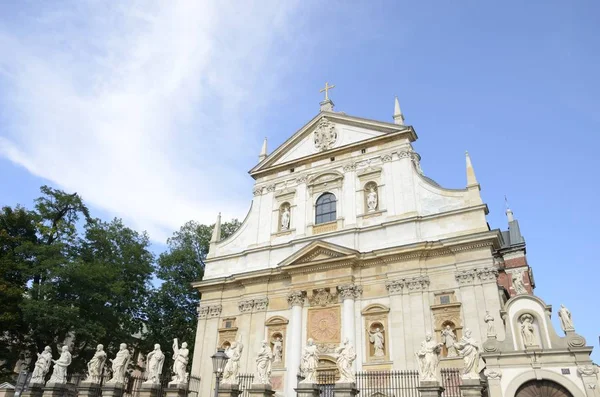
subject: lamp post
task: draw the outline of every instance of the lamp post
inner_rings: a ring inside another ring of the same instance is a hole
[[[213,371],[216,377],[216,383],[215,388],[214,397],[218,397],[218,394],[220,382],[224,369],[225,365],[228,360],[228,356],[224,353],[224,349],[218,349],[216,353],[211,357],[213,365]]]

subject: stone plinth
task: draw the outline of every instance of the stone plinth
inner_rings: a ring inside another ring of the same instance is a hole
[[[142,383],[139,393],[139,397],[160,397],[158,394],[160,388],[160,384],[158,383],[153,383],[149,384],[145,383]]]
[[[463,378],[462,383],[459,387],[463,397],[481,397],[483,387],[479,379],[467,379]]]
[[[354,383],[348,383],[338,382],[340,383],[335,383],[334,388],[334,397],[352,397],[356,396],[359,392],[356,388],[356,384]]]
[[[122,397],[124,388],[124,384],[122,383],[107,383],[102,386],[102,397]]]
[[[300,397],[319,397],[320,393],[319,392],[319,388],[318,384],[310,383],[299,383],[297,388],[294,390],[297,392],[297,396]]]
[[[271,397],[275,395],[275,391],[272,390],[272,386],[267,384],[252,384],[250,388],[246,391],[250,397]]]
[[[237,397],[242,393],[239,389],[239,385],[235,384],[220,384],[218,393],[218,397]]]
[[[43,390],[43,397],[62,397],[66,396],[67,392],[67,385],[64,383],[47,383]]]
[[[78,387],[77,389],[78,393],[78,397],[96,397],[100,395],[100,385],[97,383],[82,382]]]
[[[24,397],[42,397],[43,393],[44,384],[42,383],[36,383],[32,384],[29,384],[28,389],[22,392],[21,396]]]
[[[187,385],[185,384],[175,383],[171,382],[165,390],[165,397],[186,397],[187,393]]]
[[[442,393],[445,389],[442,387],[438,381],[420,381],[418,389],[419,393],[421,397],[440,397]]]
[[[9,384],[3,384],[0,388],[0,397],[14,397],[15,391],[15,387]]]

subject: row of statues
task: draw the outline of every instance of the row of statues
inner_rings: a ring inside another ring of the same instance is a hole
[[[61,355],[58,360],[53,360],[50,347],[46,346],[43,352],[39,353],[31,379],[29,384],[43,384],[52,364],[54,364],[53,371],[48,383],[65,384],[67,377],[67,369],[73,359],[67,345],[62,347]],[[186,371],[189,360],[189,351],[184,341],[179,348],[177,339],[173,341],[173,374],[172,383],[183,384],[187,383],[188,375]],[[112,372],[112,377],[106,382],[110,384],[123,384],[131,357],[130,353],[125,343],[121,343],[118,351],[114,359],[110,359]],[[159,344],[155,344],[153,350],[146,356],[146,369],[147,379],[143,384],[159,384],[165,358]],[[107,355],[102,344],[98,344],[94,355],[87,364],[88,374],[85,383],[100,384],[105,364],[107,360]]]

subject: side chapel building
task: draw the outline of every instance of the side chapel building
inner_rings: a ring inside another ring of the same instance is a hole
[[[417,369],[415,353],[428,332],[441,342],[443,329],[450,328],[458,340],[468,327],[480,345],[491,397],[523,395],[536,382],[549,381],[574,397],[597,396],[597,368],[589,358],[592,348],[572,329],[560,337],[549,320],[553,309],[533,294],[535,281],[526,257],[525,241],[511,211],[507,209],[508,231],[490,229],[486,219],[488,209],[480,195],[480,187],[468,154],[466,158],[466,188],[446,189],[425,175],[420,166],[421,157],[412,147],[418,136],[412,126],[406,125],[397,98],[392,123],[366,119],[335,111],[327,93],[318,114],[269,155],[265,141],[256,166],[249,171],[255,182],[250,210],[238,231],[226,239],[220,240],[220,215],[215,227],[206,264],[204,280],[192,284],[202,293],[191,376],[201,376],[200,396],[209,396],[215,382],[210,355],[238,340],[243,344],[240,373],[254,373],[256,356],[262,340],[281,344],[281,358],[273,364],[272,385],[279,395],[294,397],[301,352],[310,337],[320,347],[320,370],[336,369],[334,349],[346,336],[356,348],[355,371],[376,371]],[[462,367],[462,360],[444,348],[441,367]],[[520,328],[524,321],[534,324],[534,342],[524,341]],[[484,318],[487,311],[494,321],[496,335],[490,335]]]

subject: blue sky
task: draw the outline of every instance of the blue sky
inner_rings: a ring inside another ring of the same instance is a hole
[[[506,194],[527,241],[529,263],[533,266],[538,294],[557,310],[561,302],[572,310],[576,329],[596,348],[595,359],[599,359],[600,320],[596,314],[597,290],[598,188],[600,111],[600,40],[600,3],[593,1],[412,2],[304,1],[267,2],[185,1],[100,2],[91,1],[18,1],[0,3],[0,160],[0,205],[31,204],[42,183],[80,193],[100,218],[122,217],[132,227],[149,232],[159,251],[167,236],[190,218],[210,223],[220,210],[226,219],[244,216],[251,200],[251,179],[246,173],[256,162],[263,137],[268,136],[271,151],[316,114],[325,80],[337,86],[330,94],[338,110],[357,116],[391,121],[394,95],[398,95],[407,123],[414,126],[419,136],[414,148],[421,154],[423,172],[447,188],[465,187],[464,150],[469,150],[489,213],[491,228],[506,228],[503,199]]]

